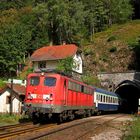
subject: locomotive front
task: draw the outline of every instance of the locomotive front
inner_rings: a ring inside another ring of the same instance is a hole
[[[56,105],[57,103],[55,99],[57,98],[57,93],[56,95],[57,89],[57,85],[59,77],[59,75],[55,74],[37,73],[31,73],[33,74],[29,74],[27,78],[27,84],[25,100],[25,112],[32,117],[39,117],[45,114],[47,116],[50,118],[52,115],[52,113],[58,113],[57,105]]]

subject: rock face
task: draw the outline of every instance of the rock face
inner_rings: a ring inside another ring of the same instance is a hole
[[[140,39],[139,35],[140,31],[140,21],[133,21],[135,22],[126,23],[126,24],[113,27],[106,31],[99,33],[95,34],[94,39],[94,43],[89,45],[83,46],[82,49],[84,56],[84,71],[95,74],[99,72],[124,72],[134,70],[140,70],[140,58],[139,60],[140,50],[139,45],[140,45],[139,41]]]

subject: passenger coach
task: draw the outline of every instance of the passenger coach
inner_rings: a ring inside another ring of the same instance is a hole
[[[120,98],[119,97],[116,93],[107,91],[108,90],[104,90],[99,88],[95,88],[94,98],[94,102],[96,105],[96,112],[100,114],[101,112],[114,111],[118,111],[119,107],[119,102]]]

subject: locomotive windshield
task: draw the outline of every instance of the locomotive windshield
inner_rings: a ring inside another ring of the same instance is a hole
[[[56,78],[52,77],[46,77],[44,81],[44,85],[47,86],[52,87],[50,86],[55,86],[56,84]]]
[[[44,81],[44,85],[47,86],[55,86],[56,84],[56,78],[52,77],[46,77]]]
[[[30,79],[30,85],[35,86],[39,85],[40,80],[39,77],[35,76],[32,76]]]

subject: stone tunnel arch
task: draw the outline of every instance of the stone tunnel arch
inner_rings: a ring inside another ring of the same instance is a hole
[[[122,82],[115,88],[115,93],[116,93],[122,98],[122,102],[121,111],[125,113],[136,113],[138,111],[138,107],[140,95],[140,88],[134,81],[126,80]]]

